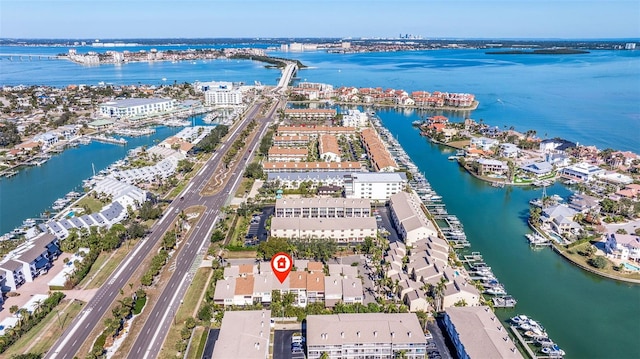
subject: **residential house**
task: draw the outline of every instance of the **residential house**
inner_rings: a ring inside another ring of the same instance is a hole
[[[479,175],[484,176],[495,174],[501,175],[507,172],[508,168],[507,164],[502,161],[490,159],[482,158],[477,160],[477,162],[479,165]]]
[[[556,205],[544,209],[541,218],[543,228],[551,230],[559,234],[577,234],[582,228],[579,224],[573,221],[573,219],[577,212],[565,205]]]
[[[573,180],[587,182],[591,181],[596,178],[596,176],[605,172],[605,171],[597,166],[593,165],[583,162],[570,166],[564,168],[559,172],[562,177]]]
[[[631,261],[640,262],[640,236],[629,234],[610,233],[606,235],[605,244],[605,252],[608,257],[621,260],[622,261]]]

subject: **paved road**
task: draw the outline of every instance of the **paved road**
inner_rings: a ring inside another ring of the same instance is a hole
[[[235,192],[247,161],[250,161],[250,156],[240,154],[238,158],[248,157],[237,168],[234,174],[221,191],[211,196],[201,196],[199,191],[187,192],[184,199],[180,204],[180,209],[196,205],[201,205],[207,208],[192,233],[185,241],[184,246],[175,259],[175,270],[157,301],[136,340],[130,352],[128,357],[143,358],[156,358],[158,355],[174,317],[190,284],[194,273],[199,263],[194,263],[197,256],[202,255],[206,252],[209,239],[219,215],[219,211],[224,205],[230,194]],[[267,118],[257,119],[259,124],[257,136],[245,148],[245,152],[250,149],[253,153],[267,129]],[[259,113],[260,106],[255,106],[248,114],[245,119],[247,123]],[[204,186],[213,173],[205,172],[196,176],[201,176],[205,179],[194,183],[200,182]],[[220,160],[211,161],[207,166],[212,172]],[[243,126],[238,126],[235,133],[240,133]],[[226,144],[232,144],[235,138],[231,137]],[[274,106],[272,112],[276,111]]]
[[[183,244],[184,248],[180,251],[175,271],[153,312],[149,322],[157,323],[153,333],[147,325],[141,335],[147,342],[156,344],[158,351],[166,335],[167,321],[171,312],[175,313],[179,302],[178,295],[182,298],[191,278],[187,273],[192,265],[197,254],[207,250],[205,246],[218,214],[218,208],[222,207],[233,186],[237,184],[241,176],[236,173],[237,180],[229,182],[220,194],[206,198],[199,195],[199,191],[205,186],[224,154],[247,123],[259,113],[262,103],[258,103],[250,108],[244,122],[231,133],[228,141],[222,145],[209,161],[192,180],[183,193],[183,199],[174,201],[167,209],[164,215],[152,228],[152,234],[138,242],[124,262],[119,265],[106,283],[99,289],[94,297],[79,314],[61,337],[47,354],[46,358],[73,358],[80,347],[85,341],[92,338],[87,338],[109,308],[121,289],[125,287],[132,275],[167,230],[180,210],[195,205],[205,205],[207,209],[198,223],[194,232]],[[266,127],[267,119],[261,119],[262,129]],[[239,164],[237,171],[243,171],[244,164]],[[143,350],[134,346],[134,350]],[[276,105],[270,115],[276,110]],[[170,292],[172,297],[167,298]],[[258,140],[262,136],[256,136]],[[165,323],[162,327],[159,323]]]
[[[274,333],[273,358],[276,359],[303,359],[305,355],[297,353],[292,355],[291,346],[291,340],[293,333],[301,331],[299,330],[275,330]]]

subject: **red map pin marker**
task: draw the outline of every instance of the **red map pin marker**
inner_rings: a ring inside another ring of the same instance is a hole
[[[289,274],[292,268],[292,264],[293,264],[291,256],[288,254],[283,252],[279,252],[272,257],[271,262],[271,266],[274,274],[282,284]]]

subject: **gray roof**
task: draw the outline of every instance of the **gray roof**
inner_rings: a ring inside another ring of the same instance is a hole
[[[0,265],[0,269],[2,269],[13,272],[14,271],[17,269],[21,269],[23,268],[23,264],[14,260],[12,260],[10,259],[1,264]]]
[[[487,306],[473,306],[471,307],[450,307],[445,309],[447,315],[454,328],[457,333],[467,355],[471,358],[524,358],[516,348],[507,331],[493,312]]]
[[[364,208],[370,210],[371,206],[371,199],[347,198],[324,198],[314,197],[312,198],[282,198],[276,200],[276,208],[303,208],[316,207],[320,208],[324,207],[335,208]]]
[[[63,220],[58,221],[58,224],[62,227],[68,230],[74,228],[73,224],[69,221],[65,219],[61,219]]]
[[[406,174],[403,172],[366,172],[364,173],[349,173],[354,182],[378,183],[395,182],[406,182],[407,180]]]
[[[108,221],[111,221],[118,217],[125,209],[124,208],[119,202],[113,202],[110,206],[102,210],[101,213]]]
[[[233,311],[225,312],[221,325],[219,336],[217,340],[211,357],[215,358],[262,359],[268,357],[269,349],[270,325],[271,314],[270,310],[261,310],[257,311]]]
[[[362,313],[360,314],[313,315],[307,316],[307,343],[309,347],[336,345],[344,345],[356,343],[381,343],[400,344],[417,343],[424,344],[425,338],[416,315],[412,313]]]
[[[101,104],[101,106],[111,106],[120,108],[124,108],[143,105],[161,103],[169,102],[174,101],[170,99],[156,98],[131,98],[129,99],[119,99],[111,101]]]

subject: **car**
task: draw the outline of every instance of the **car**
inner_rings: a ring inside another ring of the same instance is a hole
[[[293,349],[292,349],[291,353],[294,354],[301,353],[299,354],[304,354],[304,350],[301,348],[295,348]]]

